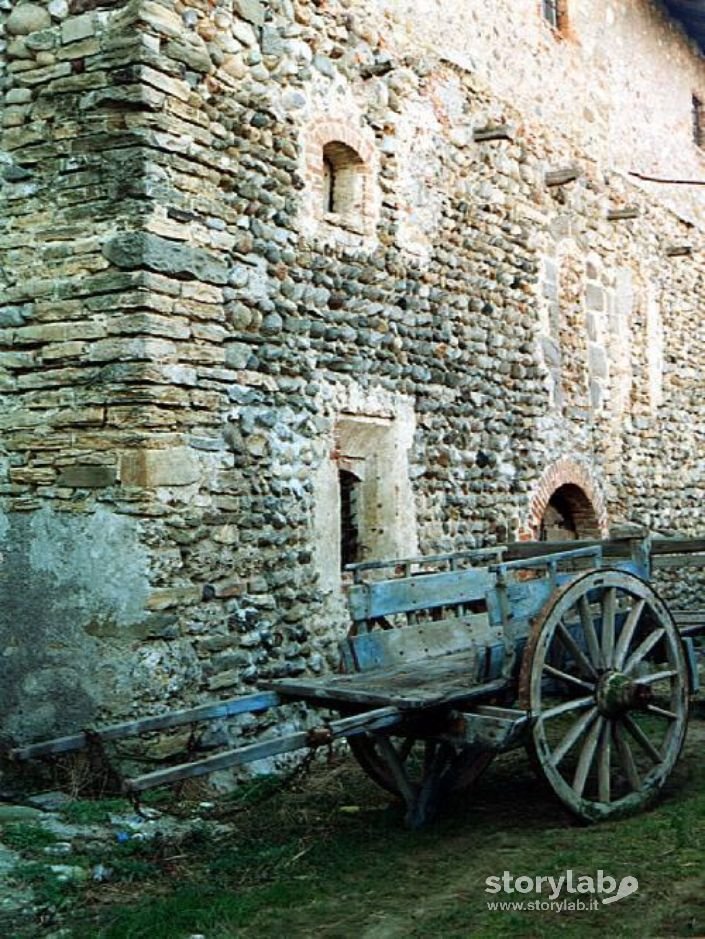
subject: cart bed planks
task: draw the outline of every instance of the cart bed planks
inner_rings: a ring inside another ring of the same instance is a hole
[[[276,680],[262,685],[284,697],[316,703],[326,707],[347,706],[394,706],[402,710],[420,710],[445,706],[460,707],[471,702],[478,702],[498,693],[507,685],[504,679],[476,685],[474,677],[477,671],[477,657],[466,652],[437,658],[429,657],[425,662],[409,666],[382,669],[357,674],[331,676],[324,680]]]

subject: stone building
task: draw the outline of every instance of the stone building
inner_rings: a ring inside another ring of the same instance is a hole
[[[703,225],[705,67],[694,30],[653,0],[195,0],[0,0],[2,131],[0,138],[0,590],[1,716],[3,732],[29,739],[100,720],[248,690],[258,678],[329,670],[345,623],[342,565],[353,560],[468,548],[517,538],[599,536],[625,521],[688,534],[704,527],[705,454]]]

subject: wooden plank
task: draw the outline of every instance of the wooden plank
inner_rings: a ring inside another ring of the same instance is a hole
[[[632,539],[619,539],[610,541],[588,540],[579,540],[568,542],[514,542],[507,545],[504,554],[504,561],[524,560],[576,549],[600,547],[604,557],[631,557]]]
[[[705,567],[705,554],[697,553],[691,554],[684,554],[662,555],[656,556],[653,561],[653,567],[656,569],[679,569],[691,567]]]
[[[686,637],[701,636],[705,631],[705,611],[683,611],[678,610],[671,611],[681,636]]]
[[[640,213],[638,206],[632,205],[619,208],[612,208],[607,210],[607,220],[610,221],[627,220],[639,217]]]
[[[494,586],[496,577],[485,568],[479,568],[459,571],[425,574],[356,585],[350,588],[348,602],[352,618],[357,621],[399,613],[404,613],[448,605],[455,605],[484,598],[486,592]]]
[[[582,175],[582,171],[577,166],[571,166],[548,171],[545,174],[545,183],[547,187],[561,186],[576,180]]]
[[[683,257],[692,255],[693,251],[693,247],[691,245],[683,244],[678,245],[676,244],[666,245],[665,252],[666,257]]]
[[[507,596],[512,620],[529,619],[538,614],[555,589],[553,584],[548,576],[537,579],[510,583],[507,587]]]
[[[414,624],[392,630],[376,630],[347,639],[340,645],[348,648],[354,662],[356,671],[368,671],[372,669],[412,663],[430,658],[469,650],[473,645],[473,630],[485,632],[489,624],[488,614],[484,613],[458,618]]]
[[[531,557],[504,561],[490,568],[500,574],[504,574],[511,570],[540,568],[546,566],[556,566],[565,562],[583,559],[600,559],[602,552],[600,542],[593,545],[574,547],[569,543],[564,542],[563,550],[547,552]]]
[[[164,730],[193,722],[225,718],[244,713],[254,713],[266,710],[281,703],[276,694],[271,692],[260,692],[255,694],[228,699],[183,710],[171,711],[167,713],[106,726],[95,731],[101,741],[108,741],[160,730]],[[83,731],[77,734],[12,749],[8,754],[11,759],[21,761],[54,754],[65,753],[82,749],[88,745],[88,736]]]
[[[394,706],[404,710],[430,708],[457,702],[481,699],[506,687],[507,681],[503,678],[480,684],[478,670],[485,662],[479,662],[474,652],[465,652],[404,667],[346,675],[337,675],[319,679],[284,679],[263,683],[263,686],[277,691],[283,697],[310,701],[323,706],[338,706],[342,704],[367,707]]]
[[[682,554],[705,553],[705,538],[655,538],[650,544],[651,555],[678,554]]]
[[[230,750],[198,760],[159,770],[137,777],[125,780],[124,789],[128,794],[176,782],[182,779],[200,776],[283,753],[305,748],[317,740],[323,742],[390,727],[400,722],[401,718],[396,708],[387,707],[374,711],[341,719],[309,732],[303,731],[267,740]]]
[[[516,135],[516,125],[506,124],[490,126],[478,127],[473,129],[473,138],[475,142],[480,142],[502,140],[513,140]]]
[[[694,611],[688,610],[671,610],[671,612],[677,625],[688,625],[705,623],[705,610],[698,610]]]
[[[528,711],[486,706],[479,706],[470,713],[463,713],[456,729],[454,729],[453,735],[457,735],[457,728],[461,729],[463,741],[468,744],[499,752],[514,748],[523,742],[524,734],[528,730],[530,717]]]
[[[491,559],[500,562],[505,546],[497,546],[490,548],[472,549],[467,551],[447,553],[434,555],[419,555],[406,558],[395,558],[378,561],[368,561],[347,565],[345,569],[357,575],[373,570],[402,568],[410,574],[413,566],[425,566],[431,564],[442,564],[456,562],[462,560],[478,562],[485,562]]]

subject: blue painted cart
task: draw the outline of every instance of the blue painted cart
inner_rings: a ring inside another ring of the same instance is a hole
[[[430,818],[449,793],[468,788],[499,752],[526,745],[539,772],[566,807],[586,821],[614,817],[642,808],[656,796],[676,764],[685,737],[690,696],[698,687],[693,635],[701,631],[702,618],[695,613],[683,629],[648,582],[654,553],[682,556],[703,550],[703,542],[670,542],[656,551],[649,541],[623,541],[573,546],[525,545],[353,566],[349,600],[352,628],[341,644],[341,672],[319,678],[282,679],[265,683],[259,693],[120,724],[11,750],[14,760],[44,757],[124,737],[248,712],[256,713],[298,700],[339,716],[311,730],[285,734],[122,781],[125,792],[135,795],[146,789],[306,747],[314,748],[345,737],[362,767],[376,783],[405,800],[407,822],[415,828]]]

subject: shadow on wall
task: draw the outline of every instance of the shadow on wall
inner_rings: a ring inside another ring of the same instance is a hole
[[[0,556],[0,653],[2,657],[2,679],[0,683],[0,728],[5,735],[24,740],[66,732],[91,723],[100,707],[125,708],[133,701],[134,657],[131,653],[138,625],[145,620],[144,605],[148,595],[148,557],[139,543],[138,524],[132,519],[114,514],[103,508],[87,515],[71,516],[46,508],[34,513],[15,513],[0,517],[3,550]]]

